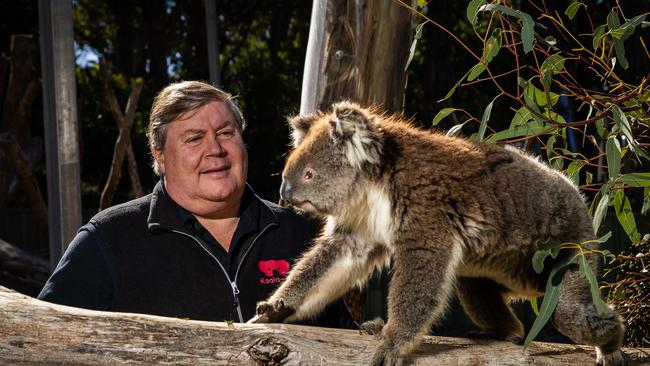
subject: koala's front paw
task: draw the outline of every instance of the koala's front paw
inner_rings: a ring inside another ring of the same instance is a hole
[[[281,323],[295,312],[295,310],[285,305],[284,301],[280,299],[276,301],[265,302],[265,301],[257,303],[256,313],[258,314],[254,318],[249,321],[249,323]]]
[[[386,342],[382,342],[376,350],[371,363],[372,366],[401,366],[403,363],[403,359],[398,351],[395,347],[391,345]]]
[[[385,324],[383,318],[375,318],[375,319],[364,322],[359,326],[359,330],[360,334],[377,335],[381,334],[381,332]]]

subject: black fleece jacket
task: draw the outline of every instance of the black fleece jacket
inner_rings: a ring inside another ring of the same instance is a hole
[[[80,229],[37,298],[46,301],[90,309],[140,313],[199,320],[244,322],[254,316],[256,303],[268,297],[286,277],[286,273],[313,237],[313,228],[305,219],[282,207],[261,199],[248,186],[242,200],[240,221],[234,235],[231,252],[219,257],[204,236],[188,228],[187,218],[179,211],[179,207],[166,193],[162,184],[158,182],[152,194],[110,208],[99,213]],[[342,302],[336,302],[315,323],[322,326],[351,327],[352,321]]]

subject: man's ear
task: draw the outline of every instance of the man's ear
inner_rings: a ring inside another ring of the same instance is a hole
[[[165,164],[164,166],[165,160],[164,153],[162,149],[158,149],[154,147],[150,148],[151,155],[152,155],[155,161],[157,168],[156,170],[162,175],[164,175],[165,169]]]
[[[294,148],[297,147],[307,134],[309,130],[313,124],[320,116],[316,114],[308,114],[306,115],[298,115],[288,118],[288,124],[291,130],[291,134],[292,144]]]

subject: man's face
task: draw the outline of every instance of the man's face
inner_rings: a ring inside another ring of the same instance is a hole
[[[168,125],[164,148],[160,150],[152,149],[152,153],[164,174],[165,188],[172,198],[183,207],[194,214],[204,216],[221,216],[220,210],[238,207],[244,189],[247,176],[247,153],[238,124],[225,102],[211,102],[195,110],[184,114]]]

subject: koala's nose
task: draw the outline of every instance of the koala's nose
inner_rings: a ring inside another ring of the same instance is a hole
[[[291,202],[291,184],[285,179],[283,179],[281,184],[280,191],[280,196],[283,201],[286,201]]]

